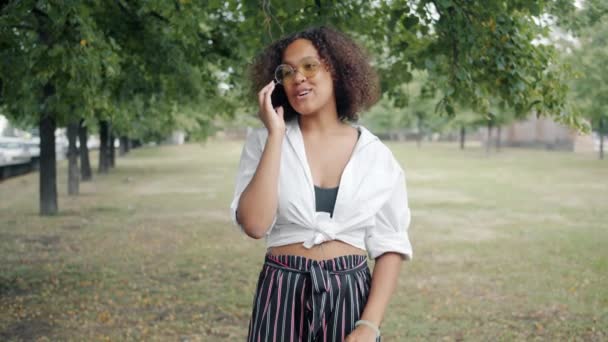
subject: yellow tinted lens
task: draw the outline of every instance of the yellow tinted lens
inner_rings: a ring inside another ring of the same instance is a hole
[[[311,77],[315,75],[319,68],[320,64],[317,60],[313,59],[308,59],[304,61],[303,61],[301,65],[300,69],[304,76],[309,77]]]

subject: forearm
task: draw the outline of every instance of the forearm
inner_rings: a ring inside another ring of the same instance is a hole
[[[280,167],[281,149],[284,136],[279,134],[275,135],[269,134],[268,138],[255,173],[250,182],[241,195],[239,202],[237,213],[237,220],[242,226],[246,234],[257,239],[262,238],[271,224],[277,209],[278,203],[278,183]]]
[[[390,299],[396,288],[401,267],[403,262],[400,254],[390,252],[382,255],[376,259],[372,277],[372,282],[370,291],[366,305],[360,319],[372,322],[379,327],[382,321]]]

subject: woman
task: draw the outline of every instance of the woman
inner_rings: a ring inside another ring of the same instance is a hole
[[[387,147],[365,127],[355,124],[359,110],[368,108],[378,100],[378,80],[362,49],[346,35],[328,27],[315,27],[283,38],[271,44],[255,60],[252,67],[253,85],[259,101],[259,115],[265,127],[249,133],[242,151],[231,209],[232,220],[247,235],[256,239],[265,237],[268,248],[254,298],[248,341],[380,341],[380,326],[390,297],[394,291],[402,261],[413,257],[407,232],[410,220],[404,172]],[[376,261],[372,277],[367,264],[367,254]]]

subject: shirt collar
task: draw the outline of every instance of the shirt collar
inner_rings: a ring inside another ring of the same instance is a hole
[[[300,165],[307,176],[308,181],[312,190],[313,186],[313,181],[311,172],[307,160],[303,138],[297,118],[296,118],[286,123],[286,136],[289,143],[292,147],[299,161]],[[364,127],[362,125],[350,123],[351,126],[359,128],[361,134],[356,144],[353,152],[351,156],[351,159],[364,147],[380,139]]]
[[[303,144],[303,140],[302,135],[297,117],[286,123],[286,135],[290,142],[299,151],[304,151]],[[353,127],[358,128],[361,132],[354,154],[359,149],[375,141],[380,139],[366,128],[358,123],[348,123]]]

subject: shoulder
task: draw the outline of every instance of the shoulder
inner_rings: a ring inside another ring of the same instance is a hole
[[[268,132],[266,128],[264,127],[252,127],[254,128],[249,127],[246,136],[246,144],[248,145],[252,145],[259,148],[259,147],[263,147],[268,136]]]
[[[268,134],[268,132],[266,128],[264,127],[252,127],[254,128],[250,128],[250,134],[252,134],[258,138],[265,138]]]
[[[359,124],[362,133],[361,136],[364,140],[361,142],[366,146],[363,146],[363,155],[365,162],[373,165],[373,168],[377,170],[381,170],[385,173],[396,175],[403,172],[403,168],[395,157],[393,151],[379,138],[365,127]]]

